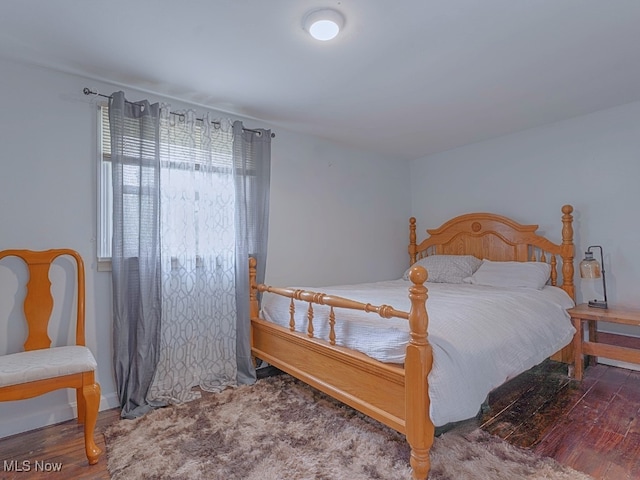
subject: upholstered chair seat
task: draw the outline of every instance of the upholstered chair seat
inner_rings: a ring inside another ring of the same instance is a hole
[[[97,364],[92,353],[86,346],[63,346],[59,347],[22,352],[0,356],[0,387],[19,384],[84,372],[96,370]]]

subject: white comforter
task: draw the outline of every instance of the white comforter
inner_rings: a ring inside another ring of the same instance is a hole
[[[575,331],[565,310],[573,305],[571,298],[560,288],[548,286],[540,290],[529,288],[500,288],[463,284],[426,283],[430,294],[427,303],[429,318],[428,338],[433,348],[433,368],[429,376],[430,414],[435,425],[440,426],[475,416],[489,392],[506,381],[536,365],[569,343]],[[390,363],[403,363],[409,336],[408,321],[400,319],[384,319],[375,314],[336,308],[336,343],[364,353],[380,361]],[[375,305],[388,304],[399,310],[409,311],[408,287],[412,284],[405,279],[365,284],[304,289],[336,295]],[[262,312],[265,319],[286,326],[289,322],[289,299],[272,294],[265,294],[262,301]],[[328,307],[314,305],[314,336],[327,339],[328,335]],[[296,330],[307,332],[307,303],[296,302]]]

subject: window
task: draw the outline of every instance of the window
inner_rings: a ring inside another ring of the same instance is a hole
[[[165,206],[164,221],[170,222],[172,218],[179,219],[185,212],[180,213],[181,208],[189,209],[189,215],[193,217],[189,236],[195,237],[189,241],[195,246],[194,255],[199,256],[199,251],[206,249],[205,244],[212,245],[211,237],[206,237],[204,229],[199,228],[199,223],[210,224],[212,220],[209,211],[199,213],[200,203],[211,202],[212,188],[217,202],[227,205],[234,205],[234,189],[232,159],[232,136],[228,134],[217,135],[215,145],[208,144],[204,148],[202,120],[195,121],[195,128],[186,135],[183,123],[185,116],[180,114],[171,114],[171,119],[161,126],[160,145],[160,157],[163,180],[163,198],[171,199]],[[111,269],[113,200],[112,193],[111,135],[110,134],[108,104],[100,104],[98,112],[98,141],[99,149],[98,182],[98,233],[97,244],[98,270],[107,271]],[[233,226],[233,208],[217,209],[216,225],[228,228]],[[167,225],[165,241],[166,246],[176,245],[182,241],[179,237],[184,235],[186,231]],[[133,195],[139,195],[136,178],[136,170],[132,170],[131,183],[127,190]],[[189,201],[184,196],[184,189],[187,182],[194,197]],[[189,172],[192,171],[200,172],[195,179]],[[234,240],[222,242],[233,246]]]

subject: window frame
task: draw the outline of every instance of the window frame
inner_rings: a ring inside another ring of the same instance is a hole
[[[105,153],[104,142],[105,128],[109,129],[108,122],[108,104],[104,102],[97,103],[97,141],[96,143],[97,151],[96,155],[97,161],[96,169],[97,173],[97,186],[98,190],[97,201],[97,236],[96,241],[97,271],[112,271],[111,254],[112,232],[112,224],[109,220],[112,216],[112,208],[113,202],[111,185],[109,183],[112,177],[105,170],[111,170],[111,162],[104,159],[111,157],[110,153]],[[107,116],[105,125],[105,111]]]

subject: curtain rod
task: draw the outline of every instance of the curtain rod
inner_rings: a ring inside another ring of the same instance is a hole
[[[96,91],[92,91],[89,87],[82,88],[85,95],[92,95],[110,99],[113,98],[109,95],[105,95],[100,93]],[[243,127],[243,131],[247,131],[258,134],[262,134],[262,132],[258,130],[252,129],[247,128]],[[170,114],[180,116],[184,116],[184,114],[174,112],[170,112]],[[213,121],[211,123],[219,126],[221,122]],[[271,138],[275,138],[275,133],[271,133]],[[196,120],[203,121],[203,118],[196,118]],[[131,104],[135,103],[125,100],[125,102]]]

